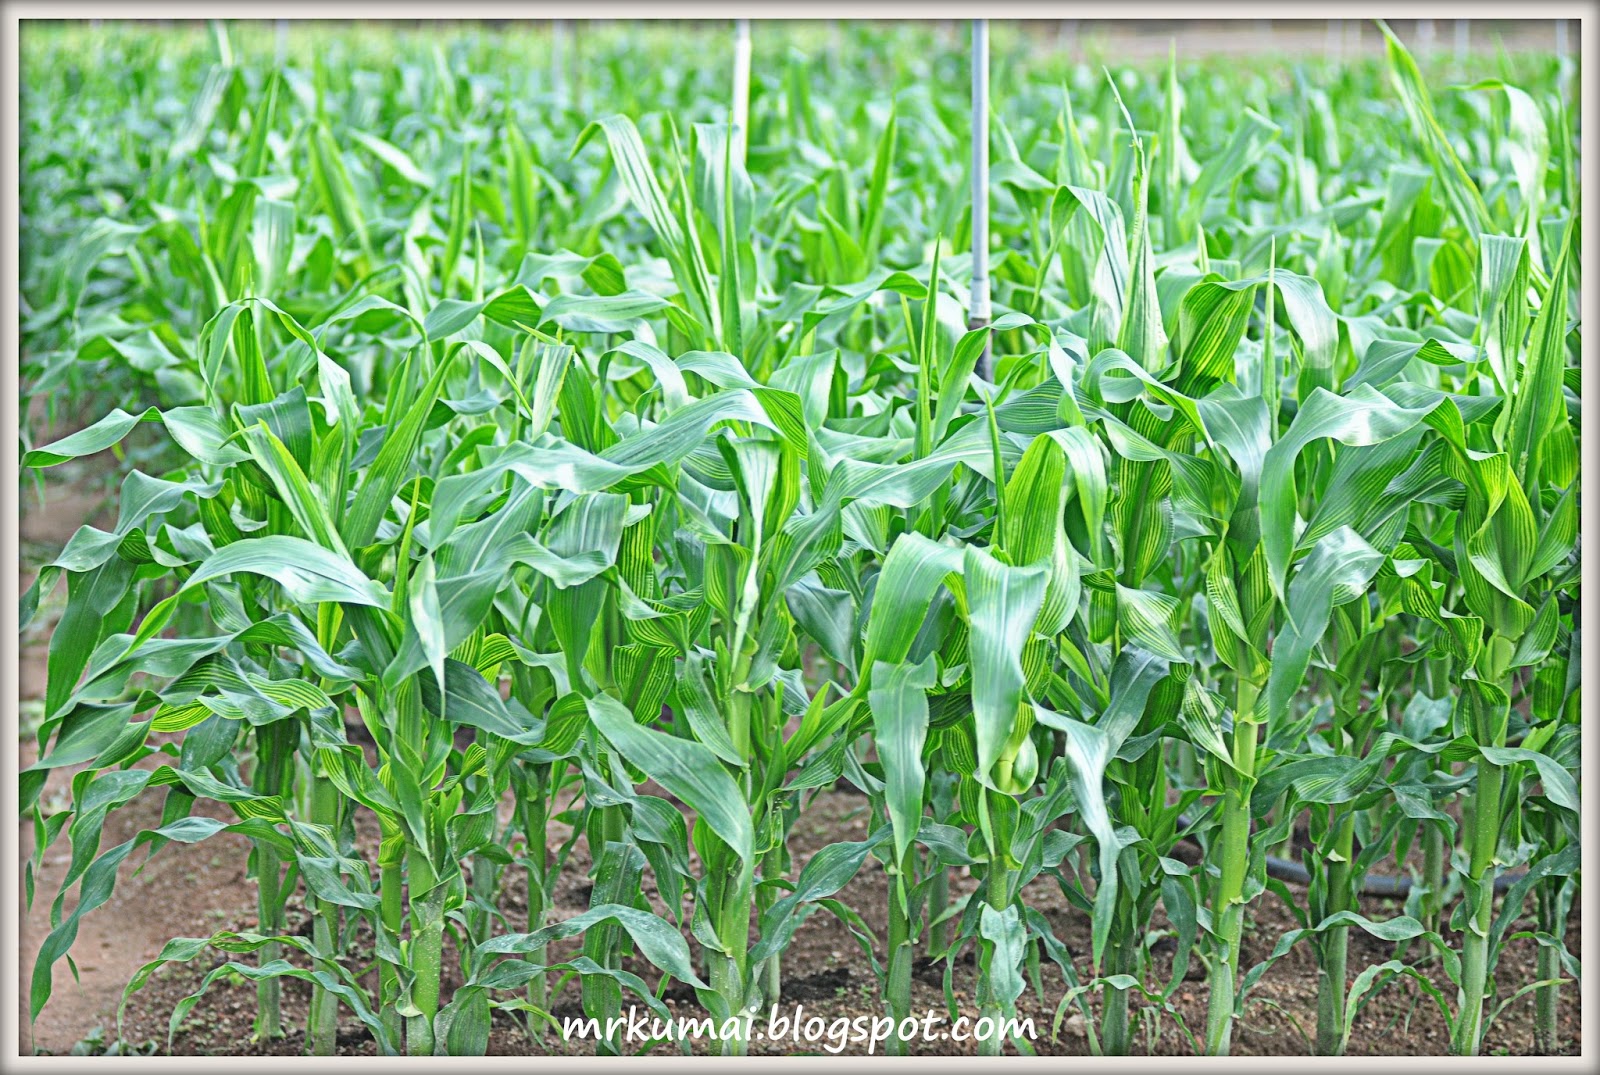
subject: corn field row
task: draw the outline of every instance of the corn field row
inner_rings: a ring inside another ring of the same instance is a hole
[[[884,1012],[911,1016],[911,968],[975,955],[975,1011],[1012,1016],[1025,992],[1083,1017],[1096,1053],[1138,1052],[1151,1025],[1176,1024],[1193,1053],[1227,1054],[1254,988],[1278,958],[1309,949],[1317,967],[1317,1053],[1340,1054],[1367,1002],[1411,989],[1449,1027],[1450,1050],[1474,1055],[1494,1019],[1533,999],[1535,1050],[1559,1053],[1557,1002],[1581,971],[1566,936],[1579,891],[1579,123],[1573,57],[1500,56],[1464,82],[1389,36],[1386,58],[1340,65],[1197,64],[1111,70],[1026,51],[1026,30],[995,23],[988,118],[987,202],[975,223],[968,55],[904,24],[850,30],[751,26],[748,130],[731,126],[734,35],[720,23],[694,38],[617,28],[396,33],[215,25],[208,31],[42,28],[23,32],[23,382],[37,400],[22,457],[25,501],[53,468],[112,450],[120,510],[110,530],[84,526],[21,601],[24,634],[58,613],[36,761],[21,772],[28,902],[50,900],[52,928],[30,971],[35,1019],[61,984],[82,919],[110,899],[123,863],[232,832],[249,840],[259,916],[253,928],[173,940],[128,986],[132,996],[159,967],[227,956],[201,978],[173,1025],[227,976],[256,983],[255,1033],[283,1036],[285,980],[311,990],[306,1047],[332,1054],[341,1021],[358,1021],[384,1054],[483,1054],[498,1012],[560,1052],[550,1013],[563,996],[602,1020],[636,1005],[662,1015],[668,983],[682,983],[717,1022],[764,1014],[783,999],[785,952],[811,915],[836,916],[860,939]],[[834,841],[801,864],[789,839],[819,792],[848,785],[866,798],[863,839]],[[1282,899],[1298,919],[1264,961],[1245,965],[1241,939],[1263,898]],[[1092,923],[1087,950],[1070,950],[1023,889],[1043,880]],[[587,849],[590,907],[562,918],[551,897],[576,846]],[[161,823],[102,847],[112,811],[155,797]],[[1411,880],[1382,918],[1359,900],[1369,871]],[[1185,1023],[1173,997],[1194,966],[1204,977],[1204,1025]],[[1507,980],[1496,969],[1509,944],[1537,944],[1535,980]],[[71,864],[58,891],[33,891],[44,853],[65,841]],[[988,309],[973,309],[972,233],[986,234]],[[884,908],[840,898],[853,877],[889,879]],[[1393,950],[1383,963],[1352,961],[1352,934],[1370,934]],[[500,896],[513,881],[528,892],[526,915],[509,917]],[[40,796],[52,772],[72,774],[64,803]],[[1175,944],[1170,975],[1153,972],[1153,946]],[[1269,864],[1285,857],[1304,867],[1292,888]],[[1040,1041],[984,1042],[997,1052],[1045,1050]]]

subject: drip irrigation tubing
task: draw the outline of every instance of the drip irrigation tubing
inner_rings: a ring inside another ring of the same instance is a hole
[[[1403,899],[1408,896],[1414,881],[1409,877],[1373,874],[1369,873],[1363,876],[1361,894],[1375,897]],[[1287,882],[1301,884],[1310,884],[1310,872],[1301,864],[1291,860],[1268,855],[1265,860],[1267,874],[1273,878]],[[1524,871],[1499,875],[1493,883],[1496,894],[1503,894],[1526,875]],[[1178,819],[1179,828],[1188,829],[1193,821],[1181,814]],[[1187,834],[1181,838],[1198,847],[1199,841],[1192,835]]]

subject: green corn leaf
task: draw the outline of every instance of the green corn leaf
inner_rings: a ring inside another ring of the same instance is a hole
[[[477,949],[478,956],[513,955],[540,952],[552,942],[581,934],[592,925],[612,921],[623,928],[649,962],[675,978],[699,989],[710,988],[693,971],[688,947],[681,934],[667,921],[649,912],[618,904],[602,904],[564,921],[530,933],[500,935],[480,944]]]
[[[972,775],[981,783],[997,790],[993,769],[1018,719],[1025,697],[1020,654],[1043,601],[1048,580],[1045,566],[1010,567],[971,545],[964,552],[962,575],[966,585],[971,635],[970,652],[973,680],[972,706],[976,729],[978,771]]]
[[[1373,445],[1408,431],[1430,414],[1432,406],[1407,408],[1364,384],[1343,398],[1318,387],[1303,404],[1284,436],[1268,449],[1263,460],[1261,483],[1261,516],[1262,538],[1274,591],[1283,595],[1289,563],[1299,540],[1298,490],[1294,474],[1295,462],[1303,448],[1317,440],[1330,438],[1352,446]]]
[[[1439,124],[1423,77],[1411,54],[1382,21],[1378,23],[1385,36],[1392,81],[1408,116],[1413,132],[1420,141],[1424,154],[1460,225],[1471,235],[1496,232],[1481,193],[1468,175],[1455,150]]]
[[[755,838],[743,795],[711,750],[691,740],[680,739],[641,727],[619,702],[601,694],[587,700],[589,716],[596,729],[627,759],[696,811],[696,815],[741,859],[749,863]]]
[[[1333,608],[1363,594],[1385,558],[1348,527],[1340,527],[1318,542],[1296,573],[1285,598],[1285,622],[1273,646],[1271,668],[1266,689],[1267,717],[1270,725],[1279,729],[1288,723],[1290,701],[1302,683],[1313,650],[1326,630]],[[1250,720],[1250,715],[1236,714],[1235,720]]]
[[[1514,472],[1525,488],[1536,488],[1535,482],[1540,470],[1543,447],[1555,424],[1564,419],[1565,409],[1561,385],[1566,362],[1567,305],[1573,225],[1569,222],[1552,274],[1546,298],[1532,327],[1525,369],[1511,404],[1511,416],[1506,441]]]
[[[927,691],[934,686],[936,674],[935,660],[931,655],[919,663],[875,664],[873,671],[873,686],[868,693],[879,756],[884,768],[886,801],[893,829],[896,860],[902,862],[921,825],[926,777],[922,756],[928,728]]]

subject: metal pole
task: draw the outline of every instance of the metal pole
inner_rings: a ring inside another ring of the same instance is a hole
[[[1325,54],[1328,60],[1342,59],[1344,30],[1342,19],[1329,19],[1327,26],[1327,32],[1325,46]]]
[[[734,145],[733,150],[735,158],[741,167],[745,164],[748,138],[749,87],[752,52],[749,19],[735,19],[734,61],[732,116]]]
[[[987,20],[974,19],[971,26],[972,115],[971,119],[972,197],[971,229],[972,237],[972,275],[969,330],[987,325],[990,317],[990,292],[988,272],[988,136],[989,58]],[[979,374],[984,380],[993,381],[992,358],[987,343],[979,360]],[[930,294],[929,301],[936,301],[936,296]]]
[[[1454,23],[1454,44],[1455,60],[1458,65],[1465,61],[1470,45],[1470,20],[1456,19]]]
[[[565,62],[566,58],[568,34],[566,20],[554,19],[551,26],[552,38],[551,79],[552,89],[558,100],[565,100],[566,94]]]
[[[1567,19],[1558,19],[1556,23],[1556,53],[1558,68],[1558,85],[1562,95],[1569,94],[1575,66],[1566,62],[1569,47],[1568,24]]]
[[[1070,60],[1072,44],[1076,38],[1078,19],[1064,19],[1058,24],[1057,51],[1067,55]]]
[[[1435,33],[1433,19],[1418,19],[1417,24],[1417,44],[1419,53],[1425,55],[1431,53],[1433,46]]]
[[[281,68],[286,62],[288,50],[288,20],[279,18],[276,22],[276,63]]]

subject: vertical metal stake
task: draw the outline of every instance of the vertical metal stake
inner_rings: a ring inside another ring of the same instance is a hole
[[[1057,46],[1057,51],[1066,54],[1070,58],[1072,44],[1077,35],[1078,19],[1063,19],[1058,23]]]
[[[971,25],[972,116],[971,121],[972,181],[971,231],[972,235],[972,275],[969,330],[988,325],[990,315],[990,291],[988,271],[988,141],[989,59],[987,20],[974,19]],[[984,380],[993,381],[991,348],[986,344],[978,363],[979,373]]]
[[[749,89],[752,52],[749,19],[735,19],[733,91],[732,95],[733,151],[735,159],[741,167],[745,165],[748,140]]]
[[[558,101],[565,103],[567,98],[566,73],[565,73],[568,36],[566,20],[554,19],[551,25],[551,83],[553,92]]]

